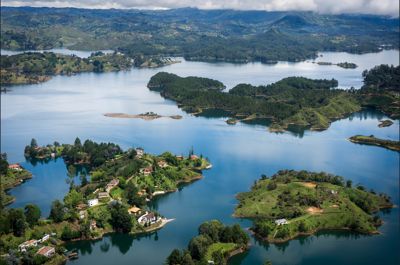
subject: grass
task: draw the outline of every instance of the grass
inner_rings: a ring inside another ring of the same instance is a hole
[[[237,244],[233,243],[228,243],[216,242],[218,243],[214,243],[209,246],[205,255],[205,259],[208,261],[209,260],[213,260],[212,256],[214,252],[219,252],[224,253],[222,254],[228,253],[234,250],[238,247]]]

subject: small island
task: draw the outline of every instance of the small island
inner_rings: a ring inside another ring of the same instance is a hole
[[[147,112],[145,113],[136,115],[132,114],[118,113],[106,113],[103,115],[107,117],[118,118],[126,118],[141,119],[149,121],[165,117],[177,120],[184,118],[180,115],[177,115],[163,116],[153,112]]]
[[[329,62],[325,62],[321,61],[316,63],[319,65],[326,66],[331,65],[335,65],[342,68],[349,69],[354,69],[358,67],[355,63],[343,62],[335,64],[336,63]]]
[[[32,178],[32,174],[21,166],[19,163],[9,164],[7,160],[7,154],[3,153],[4,154],[0,154],[0,206],[5,206],[10,204],[16,201],[14,197],[6,193],[6,191],[15,187],[21,184],[26,180]]]
[[[389,120],[381,120],[379,124],[378,125],[379,128],[388,127],[390,127],[393,123],[393,121]]]
[[[251,229],[258,237],[272,243],[284,242],[301,235],[310,235],[321,230],[343,229],[368,234],[378,234],[377,228],[382,222],[375,212],[381,209],[393,207],[389,196],[382,194],[378,194],[373,191],[368,191],[362,186],[353,187],[350,180],[345,181],[342,177],[322,172],[318,173],[304,171],[282,170],[269,178],[263,174],[260,180],[256,181],[249,192],[244,192],[237,195],[239,202],[234,213],[234,217],[249,218],[255,220]]]
[[[98,143],[88,140],[81,143],[80,139],[76,138],[73,144],[61,144],[57,142],[44,146],[39,146],[34,138],[25,149],[25,156],[28,161],[35,162],[42,161],[46,162],[53,159],[62,158],[65,162],[68,170],[70,187],[62,201],[56,199],[52,204],[49,218],[41,218],[41,213],[38,206],[30,204],[23,209],[8,209],[1,206],[1,223],[16,224],[10,227],[0,227],[0,239],[3,245],[0,251],[0,255],[6,255],[11,251],[19,257],[25,257],[25,252],[31,258],[44,260],[40,264],[50,261],[59,264],[69,258],[76,258],[78,253],[70,253],[65,256],[63,244],[67,241],[74,240],[101,238],[105,234],[113,231],[132,234],[150,233],[161,228],[172,220],[160,215],[157,211],[150,209],[147,204],[157,196],[176,191],[181,185],[195,181],[202,178],[202,170],[211,168],[211,164],[204,157],[195,155],[192,148],[187,155],[173,155],[169,151],[157,156],[146,153],[142,148],[132,148],[124,151],[117,145],[113,143]],[[72,179],[80,173],[80,183],[76,184]],[[77,171],[84,166],[90,174],[86,175],[83,171]]]
[[[181,251],[175,248],[168,257],[166,261],[166,265],[197,264],[227,264],[228,259],[235,255],[242,253],[248,249],[249,245],[249,237],[245,231],[237,224],[230,226],[226,226],[216,219],[211,221],[205,222],[199,226],[198,231],[199,231],[198,235],[190,240],[187,250]]]
[[[391,150],[400,152],[400,141],[386,140],[377,138],[372,135],[369,136],[357,135],[349,138],[350,141],[354,143],[368,145],[372,145],[382,147]]]

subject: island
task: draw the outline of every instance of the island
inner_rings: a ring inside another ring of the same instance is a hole
[[[146,153],[141,147],[133,148],[124,151],[117,145],[113,143],[98,143],[88,140],[81,143],[80,139],[76,138],[73,144],[61,144],[57,142],[44,146],[39,146],[34,138],[25,149],[25,156],[28,161],[45,161],[61,158],[65,161],[68,170],[70,189],[61,202],[59,199],[52,202],[49,218],[41,218],[40,208],[32,204],[26,205],[24,209],[14,209],[0,208],[1,214],[1,224],[10,222],[11,226],[0,226],[0,240],[3,244],[0,253],[7,256],[10,251],[15,255],[22,258],[39,259],[38,264],[50,261],[59,264],[67,258],[75,258],[77,254],[71,253],[65,255],[63,244],[67,241],[73,240],[101,238],[105,233],[116,232],[135,234],[149,233],[161,228],[174,219],[168,219],[148,207],[147,203],[160,195],[176,191],[183,185],[202,178],[202,170],[211,168],[211,164],[202,155],[196,156],[192,148],[186,156],[173,154],[166,152],[160,155],[153,155]],[[80,184],[73,181],[76,175],[80,175]],[[78,170],[83,167],[87,169],[88,175]]]
[[[317,79],[310,79],[302,77],[288,77],[269,85],[263,86],[255,86],[248,84],[238,84],[226,93],[224,84],[216,80],[198,77],[180,77],[174,74],[164,72],[160,72],[150,78],[148,89],[159,92],[165,98],[176,101],[179,107],[190,114],[199,115],[206,110],[224,110],[230,117],[226,122],[231,125],[241,120],[264,119],[271,121],[269,129],[274,132],[282,132],[294,125],[302,128],[320,131],[328,128],[333,121],[343,118],[364,108],[373,108],[383,112],[394,119],[400,117],[400,103],[399,86],[400,66],[381,65],[363,72],[364,86],[358,90],[353,88],[348,90],[337,89],[338,84],[337,80]]]
[[[336,65],[342,68],[349,69],[354,69],[358,67],[357,64],[353,63],[345,62],[340,62],[342,63],[337,63]]]
[[[373,214],[382,209],[394,207],[389,198],[386,194],[379,194],[372,190],[368,191],[361,184],[353,188],[351,180],[344,181],[343,177],[322,172],[318,173],[305,171],[282,170],[270,177],[264,175],[251,187],[251,191],[237,194],[237,198],[239,202],[234,213],[234,217],[249,218],[254,221],[251,229],[259,238],[272,243],[284,242],[301,235],[310,235],[322,230],[350,230],[366,234],[378,234],[377,226],[383,224],[378,215]]]
[[[357,135],[349,138],[349,142],[350,141],[354,143],[368,145],[372,145],[382,147],[391,150],[400,152],[400,141],[387,140],[383,139],[376,138],[374,135],[366,136],[361,135]]]
[[[45,52],[41,53],[37,52],[29,52],[20,54],[8,56],[3,54],[1,57],[1,74],[0,85],[32,84],[44,82],[56,75],[71,75],[84,72],[106,72],[126,70],[130,69],[133,65],[133,60],[130,58],[120,53],[105,54],[102,52],[98,52],[92,53],[90,57],[86,58],[81,58],[74,55],[64,55],[51,52]]]
[[[381,120],[379,124],[378,125],[379,128],[388,127],[390,127],[393,123],[393,121],[389,120]]]
[[[148,121],[157,119],[161,118],[166,117],[177,120],[178,119],[182,119],[182,116],[180,115],[174,115],[166,116],[160,115],[156,113],[152,112],[147,112],[145,113],[136,115],[132,114],[118,113],[106,113],[103,115],[107,117],[118,118],[136,118],[146,120]]]
[[[19,163],[9,164],[7,160],[7,154],[3,152],[0,156],[0,208],[1,208],[14,202],[16,198],[6,193],[6,191],[15,187],[21,184],[26,180],[32,178],[32,174],[21,166]]]
[[[189,243],[187,250],[180,251],[179,249],[174,249],[168,257],[165,264],[171,265],[192,264],[220,264],[222,265],[227,264],[228,259],[235,255],[245,252],[249,247],[249,237],[245,231],[237,224],[230,226],[226,226],[216,219],[211,221],[208,221],[201,224],[198,229],[198,235],[192,238]]]

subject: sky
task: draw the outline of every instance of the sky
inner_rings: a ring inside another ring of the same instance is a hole
[[[399,0],[115,0],[113,1],[107,0],[11,0],[1,0],[1,6],[8,6],[63,7],[94,8],[99,8],[103,9],[112,8],[118,8],[125,9],[129,8],[152,9],[165,9],[187,7],[196,7],[202,9],[226,9],[249,10],[282,11],[313,11],[326,14],[355,13],[383,15],[387,15],[395,17],[399,17]]]

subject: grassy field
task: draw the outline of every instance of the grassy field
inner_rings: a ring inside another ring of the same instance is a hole
[[[209,246],[205,255],[205,260],[213,260],[212,256],[214,252],[219,252],[224,253],[222,254],[228,253],[238,248],[238,245],[234,243],[228,243],[216,242],[218,243],[214,243]]]
[[[297,172],[291,172],[290,175],[275,175],[270,179],[264,179],[257,182],[249,192],[240,193],[237,197],[239,202],[234,214],[238,217],[252,218],[255,222],[253,229],[258,235],[271,242],[285,241],[301,234],[310,234],[322,229],[351,229],[363,233],[377,233],[376,226],[380,224],[379,220],[373,217],[373,213],[381,208],[392,207],[386,196],[365,191],[364,188],[353,188],[321,181],[303,181],[295,176]],[[285,218],[288,224],[277,225],[274,220]],[[316,173],[309,173],[314,179]]]

